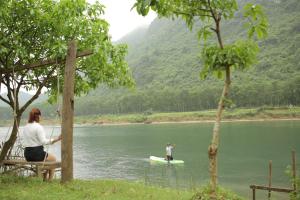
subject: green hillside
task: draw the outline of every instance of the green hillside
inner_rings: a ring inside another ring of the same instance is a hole
[[[222,81],[212,77],[206,80],[201,80],[199,74],[201,67],[201,61],[199,57],[202,44],[197,41],[197,32],[201,24],[196,24],[191,32],[182,20],[155,19],[149,27],[140,28],[121,39],[118,43],[128,43],[128,53],[127,60],[136,82],[136,90],[118,89],[108,89],[104,85],[87,95],[76,100],[76,115],[133,113],[158,112],[196,111],[215,108],[223,85]],[[270,26],[268,38],[260,43],[261,51],[259,55],[258,63],[246,72],[233,71],[232,84],[230,95],[236,107],[282,106],[291,105],[300,105],[300,52],[299,48],[300,44],[300,0],[285,1],[281,0],[255,0],[264,6],[268,16]],[[237,13],[236,18],[222,25],[222,33],[225,39],[225,44],[239,39],[247,35],[243,29],[243,24],[241,13]],[[44,109],[47,115],[55,110],[54,106],[44,105]],[[241,7],[248,1],[239,1]],[[215,37],[208,42],[214,42]]]
[[[199,75],[201,68],[201,61],[199,57],[201,46],[197,39],[197,34],[200,24],[195,25],[194,30],[190,31],[181,20],[155,19],[148,29],[140,29],[128,35],[118,42],[127,43],[129,48],[127,60],[135,78],[137,87],[135,91],[119,90],[103,94],[104,89],[99,89],[93,92],[87,97],[79,99],[77,105],[77,114],[83,114],[126,113],[152,111],[191,111],[215,108],[222,86],[222,81],[212,78],[205,80],[200,80]],[[284,1],[275,0],[273,1],[256,1],[263,4],[268,15],[270,26],[268,38],[260,43],[261,50],[258,63],[246,72],[233,72],[231,97],[237,107],[269,106],[300,105],[300,67],[299,63],[300,29],[299,15],[300,2],[296,0]],[[226,39],[225,43],[237,40],[246,34],[243,30],[243,22],[239,12],[235,19],[222,25],[223,31],[222,33]]]
[[[178,20],[173,21],[164,19],[160,20],[156,19],[149,28],[147,33],[140,43],[132,45],[129,41],[125,40],[121,41],[129,44],[128,64],[132,67],[138,88],[142,88],[163,85],[163,87],[174,87],[175,86],[186,89],[191,87],[206,86],[215,83],[216,80],[209,80],[203,81],[199,80],[199,72],[201,68],[201,61],[198,56],[202,45],[198,44],[196,32],[201,25],[197,23],[192,33],[187,29],[184,23]],[[232,81],[240,85],[241,82],[262,81],[282,81],[294,77],[300,73],[299,59],[300,33],[300,25],[299,18],[300,2],[296,0],[292,0],[287,2],[275,3],[280,1],[261,1],[266,9],[270,24],[269,37],[264,41],[260,43],[261,51],[259,55],[259,63],[246,73],[240,75],[237,71],[235,74],[237,78]],[[245,35],[243,31],[241,18],[237,17],[237,19],[223,25],[223,35],[228,40],[237,40]]]

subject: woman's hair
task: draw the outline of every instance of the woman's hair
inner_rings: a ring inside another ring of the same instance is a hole
[[[37,108],[33,108],[29,114],[29,116],[28,123],[39,122],[40,120],[41,113],[39,109]]]

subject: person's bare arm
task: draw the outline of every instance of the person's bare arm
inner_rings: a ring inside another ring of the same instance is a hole
[[[51,143],[53,144],[61,140],[61,136],[60,134],[57,138],[53,139]]]

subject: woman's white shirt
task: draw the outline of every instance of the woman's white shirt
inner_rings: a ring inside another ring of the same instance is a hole
[[[35,122],[31,123],[29,123],[23,127],[23,145],[26,147],[32,147],[44,145],[51,144],[52,139],[48,139],[47,140],[46,135],[44,128],[39,123]]]

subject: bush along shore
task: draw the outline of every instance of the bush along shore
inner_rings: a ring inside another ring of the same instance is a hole
[[[79,116],[75,117],[75,123],[81,125],[88,124],[92,125],[111,124],[134,123],[143,123],[147,124],[156,123],[160,123],[199,122],[212,122],[215,120],[216,110],[205,110],[207,111],[185,112],[156,113],[150,111],[140,114],[114,115],[103,115],[83,116]],[[300,119],[300,107],[281,107],[277,108],[269,107],[263,107],[259,108],[249,108],[229,109],[225,110],[223,117],[223,121],[227,121],[256,120],[280,120],[282,119],[287,120]]]
[[[13,200],[54,200],[52,199],[61,200],[103,200],[101,199],[110,200],[129,200],[133,199],[138,200],[151,200],[155,199],[168,200],[209,200],[209,188],[206,186],[198,189],[190,190],[183,190],[167,188],[163,188],[156,186],[147,186],[139,182],[133,182],[118,180],[75,180],[66,184],[60,184],[59,180],[55,180],[51,182],[44,182],[40,179],[32,177],[20,177],[12,175],[0,175],[0,199]],[[244,199],[229,191],[218,188],[218,199],[243,200]]]
[[[180,112],[160,113],[156,113],[150,110],[143,113],[137,114],[128,114],[120,115],[116,114],[112,115],[95,115],[79,116],[75,116],[74,123],[77,125],[91,125],[114,124],[143,123],[147,124],[156,123],[177,123],[184,122],[182,123],[195,122],[212,122],[215,120],[215,116],[216,110],[210,110],[190,112]],[[223,121],[246,121],[275,120],[300,120],[300,107],[270,107],[248,108],[243,108],[229,109],[225,110],[223,117]],[[60,120],[56,117],[50,118],[46,116],[43,120],[43,124],[52,125],[60,125]],[[13,120],[0,120],[0,126],[11,126]],[[20,124],[23,125],[27,120],[25,114]]]

